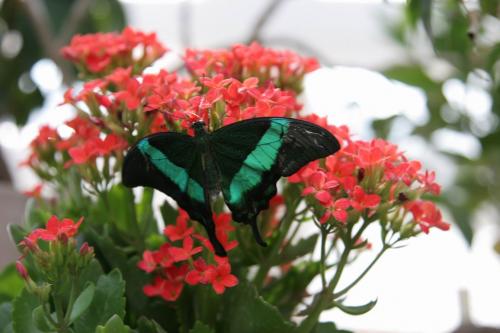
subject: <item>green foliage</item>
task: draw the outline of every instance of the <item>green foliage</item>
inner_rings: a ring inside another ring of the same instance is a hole
[[[267,302],[258,295],[254,287],[242,281],[238,286],[230,289],[224,294],[223,298],[224,306],[222,316],[222,323],[220,329],[221,332],[233,332],[248,333],[259,332],[263,333],[288,332],[293,329],[293,324],[285,320],[276,308]]]
[[[107,275],[102,275],[98,280],[95,288],[95,292],[90,306],[74,322],[75,331],[83,333],[94,333],[97,326],[105,324],[113,315],[117,315],[121,318],[123,318],[125,314],[125,300],[124,295],[125,287],[125,283],[119,270],[115,269]]]
[[[87,309],[90,305],[94,297],[95,291],[95,286],[93,283],[89,283],[88,285],[81,293],[75,301],[72,311],[69,318],[69,322],[72,323],[82,315]]]
[[[5,302],[0,304],[0,332],[5,332],[6,328],[10,325],[12,324],[12,304],[9,302]]]
[[[124,324],[121,317],[117,315],[113,315],[106,323],[104,326],[98,326],[95,331],[95,333],[127,333],[131,332],[130,328]]]
[[[194,326],[189,332],[192,333],[215,333],[215,331],[211,329],[211,328],[199,321],[197,321]]]
[[[15,333],[38,333],[43,332],[38,329],[36,325],[32,314],[35,309],[40,306],[40,302],[36,296],[30,293],[25,289],[13,302],[13,313],[12,311],[13,328]]]
[[[371,301],[366,304],[358,306],[347,306],[340,302],[336,302],[334,303],[336,307],[337,307],[344,312],[351,315],[361,315],[366,313],[370,311],[376,305],[377,301],[376,299],[375,301]]]
[[[0,302],[10,301],[20,294],[22,290],[24,285],[23,281],[20,277],[15,267],[15,264],[8,264],[0,274]]]

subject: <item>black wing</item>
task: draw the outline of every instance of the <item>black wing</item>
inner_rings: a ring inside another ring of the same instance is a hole
[[[277,193],[276,184],[280,177],[292,175],[309,162],[332,154],[339,150],[340,146],[335,137],[327,130],[314,124],[300,120],[288,118],[274,117],[276,118],[256,118],[238,122],[221,128],[213,132],[210,139],[211,150],[221,175],[221,187],[226,203],[231,210],[235,221],[250,224],[259,243],[263,243],[258,233],[256,222],[256,218],[260,211],[268,208],[269,200]]]
[[[130,149],[125,158],[122,173],[123,184],[128,187],[145,186],[154,188],[173,198],[181,208],[187,211],[191,218],[203,224],[215,250],[217,255],[225,256],[225,251],[215,235],[215,226],[212,219],[211,209],[205,189],[201,158],[193,138],[185,134],[173,132],[166,132],[152,135],[142,139]]]

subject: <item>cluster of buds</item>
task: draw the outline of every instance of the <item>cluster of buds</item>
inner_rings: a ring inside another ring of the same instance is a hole
[[[194,227],[189,225],[189,218],[186,211],[180,210],[175,225],[166,226],[164,233],[168,240],[158,250],[152,251],[148,250],[144,252],[142,260],[138,263],[138,267],[146,272],[156,274],[153,283],[144,287],[145,294],[149,296],[159,296],[168,301],[174,301],[178,299],[186,283],[190,285],[204,284],[211,285],[216,293],[220,294],[224,292],[226,288],[236,286],[239,280],[231,273],[231,266],[227,258],[222,258],[214,255],[214,250],[209,240],[201,234],[196,233]],[[216,226],[216,236],[227,252],[233,249],[239,244],[236,240],[230,240],[230,233],[235,229],[231,224],[231,215],[226,213],[212,216]],[[213,262],[209,264],[203,257],[211,257]],[[195,245],[195,241],[202,245],[200,246]]]
[[[34,230],[22,240],[19,244],[24,255],[16,262],[17,269],[22,278],[26,281],[28,289],[33,293],[38,295],[42,300],[46,301],[50,293],[52,285],[59,283],[69,277],[77,277],[88,265],[94,255],[93,249],[87,243],[83,243],[78,250],[76,238],[74,238],[83,219],[81,219],[76,223],[69,219],[65,219],[59,220],[56,216],[52,216],[48,221],[45,228],[39,228]],[[32,269],[37,272],[41,280],[38,284],[30,278],[28,271],[21,261],[28,256],[32,258]]]

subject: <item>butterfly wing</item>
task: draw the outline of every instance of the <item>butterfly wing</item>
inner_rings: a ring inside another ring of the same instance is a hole
[[[125,158],[122,173],[122,180],[124,185],[130,187],[145,186],[154,188],[173,198],[181,208],[187,211],[191,218],[202,223],[218,255],[225,255],[225,251],[215,236],[215,228],[209,203],[205,191],[201,157],[193,138],[185,134],[173,132],[166,132],[152,135],[142,139],[130,149]]]
[[[212,133],[210,141],[210,147],[221,176],[221,187],[226,203],[233,213],[233,220],[251,225],[257,241],[263,243],[257,229],[256,218],[260,211],[268,208],[270,199],[277,193],[276,184],[280,177],[292,175],[309,162],[335,153],[340,147],[338,142],[333,135],[324,128],[308,122],[295,119],[275,117],[276,118],[257,118],[241,121],[221,128]]]

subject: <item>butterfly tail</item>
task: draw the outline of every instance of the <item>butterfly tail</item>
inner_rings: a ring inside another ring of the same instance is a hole
[[[227,254],[223,246],[217,238],[216,235],[215,229],[215,225],[212,219],[204,219],[202,223],[206,230],[211,244],[213,247],[216,255],[221,257],[225,257],[228,255]]]
[[[259,230],[258,227],[256,218],[254,218],[247,224],[250,224],[254,238],[258,244],[264,247],[267,247],[267,244],[262,238]]]

